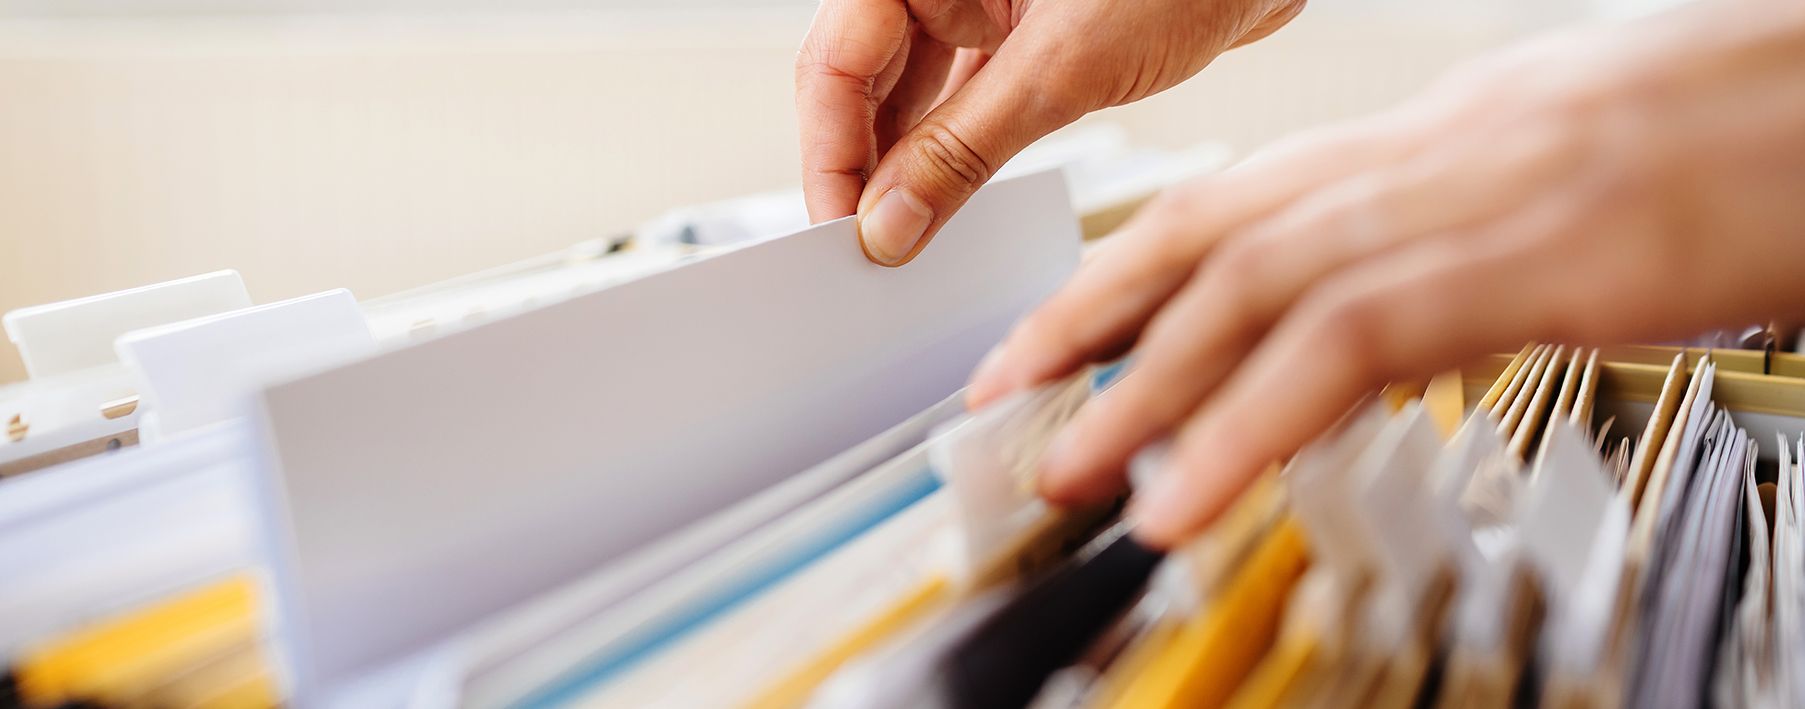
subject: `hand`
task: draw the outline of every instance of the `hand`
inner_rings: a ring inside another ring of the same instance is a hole
[[[1132,102],[1170,87],[1198,72],[1220,52],[1267,35],[1296,15],[1304,0],[823,0],[799,55],[796,70],[806,202],[812,219],[817,222],[857,213],[864,252],[874,262],[895,267],[911,260],[947,220],[1008,159],[1034,141],[1094,110]]]
[[[1125,461],[1145,444],[1172,434],[1171,468],[1157,486],[1136,494],[1137,534],[1154,545],[1174,545],[1211,522],[1260,469],[1293,453],[1371,391],[1389,381],[1420,378],[1532,340],[1592,344],[1679,338],[1715,327],[1805,316],[1805,8],[1794,3],[1707,3],[1629,26],[1589,30],[1540,41],[1457,72],[1394,112],[1298,138],[1235,169],[1170,190],[1111,239],[1062,290],[1022,322],[973,377],[972,406],[1135,348],[1131,373],[1086,407],[1055,444],[1042,471],[1043,492],[1058,503],[1092,500],[1118,492]]]

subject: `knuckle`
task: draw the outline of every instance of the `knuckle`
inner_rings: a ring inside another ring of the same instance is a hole
[[[1622,329],[1623,319],[1620,312],[1594,307],[1553,308],[1546,315],[1545,329],[1549,339],[1558,342],[1590,342],[1615,338],[1615,331]]]
[[[1536,90],[1537,96],[1531,104],[1534,108],[1533,118],[1543,125],[1558,126],[1557,132],[1564,140],[1566,148],[1575,147],[1583,132],[1600,121],[1608,107],[1608,97],[1600,90],[1588,84],[1563,83],[1559,85],[1543,87]]]
[[[935,25],[948,17],[958,8],[959,0],[908,0],[907,4],[911,15],[916,21],[931,26]]]
[[[1184,260],[1195,258],[1191,242],[1195,238],[1190,227],[1193,219],[1181,205],[1168,204],[1152,205],[1141,216],[1132,235],[1134,239],[1141,243],[1123,245],[1144,249],[1153,256],[1147,260],[1149,268],[1155,264],[1180,263]]]
[[[1648,169],[1642,158],[1631,155],[1621,155],[1616,149],[1604,148],[1595,152],[1593,163],[1599,176],[1596,188],[1592,190],[1593,206],[1603,215],[1640,211],[1637,207],[1660,208],[1661,180],[1656,171]]]
[[[1162,191],[1140,210],[1126,229],[1137,243],[1136,247],[1145,249],[1154,256],[1153,261],[1163,264],[1194,262],[1202,257],[1220,236],[1220,230],[1212,227],[1212,216],[1208,210],[1212,193],[1219,184],[1215,176],[1206,176]]]
[[[1558,111],[1527,122],[1514,133],[1522,140],[1525,156],[1530,164],[1547,166],[1564,170],[1578,170],[1597,167],[1597,161],[1592,159],[1595,146],[1591,144],[1590,131],[1582,123],[1569,119],[1562,108]]]
[[[1187,308],[1168,306],[1155,314],[1148,324],[1145,335],[1137,349],[1137,367],[1143,370],[1165,371],[1170,372],[1195,359],[1187,353],[1196,351],[1202,338],[1197,318]]]
[[[1392,213],[1400,180],[1398,176],[1386,171],[1367,173],[1349,178],[1327,188],[1314,200],[1300,208],[1290,233],[1311,235],[1312,239],[1327,239],[1360,243],[1384,238],[1386,215]]]
[[[1266,308],[1257,295],[1256,279],[1246,272],[1225,267],[1212,270],[1215,298],[1221,305],[1214,316],[1223,332],[1237,336],[1250,334],[1258,330],[1266,319]]]
[[[1390,316],[1388,305],[1383,298],[1363,293],[1348,293],[1331,285],[1308,297],[1302,308],[1306,328],[1332,351],[1334,356],[1362,378],[1364,383],[1386,380],[1392,374],[1387,351],[1386,326]]]
[[[938,123],[933,123],[920,126],[916,142],[916,151],[923,163],[929,178],[937,182],[935,186],[950,194],[969,194],[987,182],[995,170],[972,145],[949,127]]]
[[[1200,195],[1207,192],[1209,187],[1200,181],[1188,182],[1161,190],[1138,211],[1137,219],[1156,228],[1163,236],[1179,230],[1196,218],[1194,203]]]
[[[1202,266],[1195,277],[1196,299],[1208,302],[1207,315],[1203,322],[1184,323],[1176,326],[1197,334],[1214,335],[1233,340],[1251,336],[1271,319],[1271,305],[1266,297],[1280,249],[1272,240],[1244,237],[1228,239]]]
[[[1148,326],[1145,341],[1149,346],[1164,347],[1190,364],[1197,365],[1223,350],[1249,341],[1265,324],[1268,314],[1259,296],[1255,280],[1221,266],[1216,262],[1205,267],[1191,284],[1155,315]]]
[[[1231,240],[1222,247],[1205,273],[1205,277],[1213,279],[1221,288],[1236,310],[1250,310],[1252,305],[1250,297],[1258,284],[1265,282],[1277,251],[1270,239],[1244,237]]]
[[[1675,204],[1674,198],[1684,198],[1683,190],[1676,189],[1675,180],[1683,178],[1667,167],[1670,157],[1657,139],[1652,141],[1640,136],[1635,125],[1640,119],[1620,116],[1615,109],[1591,104],[1589,99],[1576,99],[1562,103],[1528,129],[1533,160],[1571,174],[1569,196],[1584,207],[1584,214],[1591,219],[1662,209],[1664,204]]]
[[[1187,211],[1184,197],[1178,195],[1183,187],[1170,187],[1161,190],[1152,197],[1137,211],[1136,219],[1154,223],[1168,223],[1185,220]]]
[[[832,89],[836,90],[842,85],[856,89],[863,87],[866,81],[837,67],[817,50],[806,48],[798,52],[794,73],[794,82],[799,89],[815,88],[819,90]]]
[[[1385,169],[1365,172],[1343,181],[1328,191],[1325,200],[1325,209],[1336,214],[1346,214],[1370,205],[1383,204],[1397,192],[1403,179],[1401,175],[1404,169]]]

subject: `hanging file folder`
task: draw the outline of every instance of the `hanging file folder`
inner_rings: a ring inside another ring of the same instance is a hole
[[[1075,267],[1080,236],[1058,173],[1040,173],[994,184],[977,196],[908,269],[885,269],[864,260],[850,219],[830,223],[269,389],[262,400],[279,625],[298,701],[325,700],[367,671],[429,650],[476,622],[592,570],[856,444],[951,394],[1013,321],[1050,292]]]

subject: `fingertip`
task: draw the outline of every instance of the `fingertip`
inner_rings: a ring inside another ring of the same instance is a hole
[[[1185,544],[1206,529],[1215,516],[1216,500],[1179,489],[1168,489],[1163,486],[1150,493],[1138,493],[1131,501],[1128,515],[1132,532],[1137,540],[1153,548],[1168,549]]]
[[[1022,329],[1019,325],[1005,342],[987,354],[975,369],[968,383],[966,401],[969,409],[977,410],[1013,393],[1058,379],[1072,370],[1049,370],[1038,363],[1032,344],[1020,336]]]
[[[887,268],[897,268],[906,264],[909,259],[896,257],[886,252],[875,250],[873,246],[869,240],[861,236],[859,240],[861,250],[863,254],[870,263]]]
[[[1130,502],[1128,515],[1138,540],[1161,548],[1169,548],[1186,542],[1211,525],[1244,488],[1251,475],[1243,472],[1232,443],[1204,443],[1213,440],[1210,429],[1199,427],[1190,435],[1182,436],[1167,459],[1166,468],[1146,489],[1137,490]]]
[[[811,225],[855,215],[865,185],[863,177],[856,168],[840,167],[850,158],[831,158],[805,151],[803,158],[805,165],[802,182],[804,203]],[[860,147],[858,151],[862,154],[864,148]]]
[[[1038,496],[1052,506],[1060,508],[1093,508],[1108,503],[1117,498],[1121,490],[1120,486],[1111,486],[1099,484],[1085,485],[1075,485],[1071,484],[1057,485],[1043,480],[1038,486],[1036,492]]]
[[[1101,393],[1085,404],[1066,427],[1067,444],[1061,448],[1057,459],[1049,461],[1050,474],[1062,479],[1106,479],[1118,487],[1129,480],[1138,485],[1158,476],[1148,476],[1149,471],[1161,470],[1169,445],[1163,441],[1168,433],[1182,422],[1182,414],[1191,408],[1189,404],[1176,405],[1154,398],[1147,378],[1132,377]]]
[[[1051,474],[1044,470],[1036,477],[1036,493],[1050,504],[1060,507],[1082,507],[1098,505],[1116,498],[1123,490],[1122,479],[1105,476],[1083,476]]]
[[[1048,448],[1037,471],[1037,490],[1043,498],[1057,505],[1072,506],[1101,504],[1119,496],[1125,487],[1125,476],[1121,470],[1098,466],[1086,453],[1090,446],[1089,432],[1083,424],[1083,415],[1069,424]]]
[[[1063,503],[1076,502],[1078,489],[1085,476],[1078,474],[1072,467],[1072,449],[1077,443],[1076,437],[1082,434],[1075,430],[1077,420],[1067,424],[1047,447],[1039,462],[1036,481],[1042,496],[1050,501]]]
[[[824,194],[830,190],[822,189],[810,189],[805,191],[805,206],[811,226],[854,214],[854,207],[842,199],[836,199],[834,195]]]
[[[1180,507],[1177,488],[1167,480],[1149,489],[1138,489],[1128,501],[1128,534],[1145,547],[1163,550],[1178,547],[1190,536],[1186,516]]]
[[[881,265],[893,267],[904,265],[914,257],[928,240],[934,220],[934,211],[908,188],[899,186],[886,190],[868,210],[861,211],[857,221],[861,244],[868,259]]]
[[[1188,530],[1189,505],[1193,502],[1187,499],[1174,478],[1177,472],[1169,471],[1149,489],[1139,490],[1131,499],[1128,512],[1132,533],[1138,541],[1155,548],[1166,549],[1175,546]]]
[[[992,348],[975,366],[968,382],[966,393],[966,403],[968,410],[976,411],[1000,397],[1005,392],[1005,384],[1001,378],[1006,365],[1008,343],[1006,339]]]
[[[967,389],[965,397],[965,406],[968,412],[977,412],[992,402],[999,396],[993,390],[974,381]]]
[[[1055,486],[1067,487],[1093,477],[1094,469],[1087,454],[1094,446],[1091,440],[1091,428],[1087,421],[1088,408],[1080,410],[1074,418],[1065,425],[1043,455],[1040,466],[1040,478]],[[1094,399],[1084,405],[1090,407],[1097,405]]]
[[[1159,551],[1167,551],[1182,545],[1183,536],[1174,532],[1170,527],[1163,524],[1163,520],[1131,512],[1129,516],[1130,520],[1130,535],[1141,545]]]

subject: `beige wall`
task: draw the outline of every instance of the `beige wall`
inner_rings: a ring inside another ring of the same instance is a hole
[[[483,17],[0,23],[0,311],[221,268],[240,269],[259,303],[343,285],[366,299],[621,230],[672,206],[792,185],[797,174],[789,60],[808,18],[796,9],[727,13]],[[1249,148],[1290,130],[1383,105],[1428,80],[1448,61],[1494,43],[1512,32],[1486,23],[1379,23],[1321,11],[1261,45],[1232,53],[1203,76],[1165,95],[1107,114],[1147,144],[1177,146],[1215,137]],[[0,383],[22,376],[10,348],[0,348]]]

